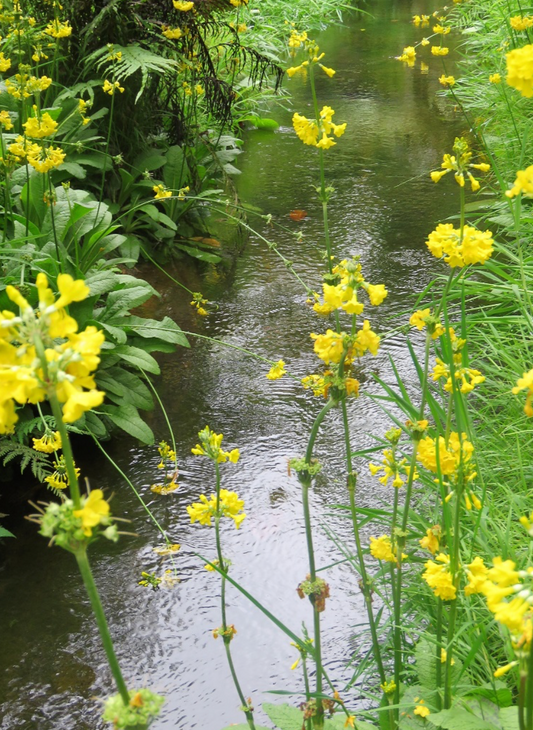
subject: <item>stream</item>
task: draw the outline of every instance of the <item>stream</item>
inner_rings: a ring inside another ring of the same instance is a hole
[[[78,456],[83,475],[112,498],[112,513],[132,521],[125,529],[137,534],[114,545],[103,540],[91,548],[91,561],[128,686],[147,686],[167,697],[153,730],[218,730],[244,720],[228,669],[221,639],[214,641],[211,631],[220,625],[219,576],[205,571],[197,554],[214,559],[214,530],[191,523],[185,507],[215,487],[211,463],[190,453],[204,425],[224,434],[226,449],[240,448],[240,462],[222,466],[223,488],[236,491],[245,501],[246,518],[238,532],[231,521],[223,527],[223,552],[232,562],[231,575],[298,635],[303,622],[312,631],[311,604],[298,598],[295,588],[308,571],[299,482],[288,474],[288,459],[303,454],[312,424],[322,404],[294,378],[267,381],[268,366],[224,345],[231,344],[286,363],[288,372],[300,378],[318,370],[309,332],[323,332],[327,325],[306,304],[306,293],[273,252],[252,234],[239,255],[215,267],[176,266],[170,273],[217,305],[204,320],[194,313],[189,296],[156,270],[140,269],[161,294],[145,307],[146,316],[172,316],[183,329],[219,339],[223,344],[191,337],[191,348],[160,357],[162,373],[155,383],[176,432],[180,490],[163,497],[149,491],[159,475],[157,447],[143,447],[124,437],[103,446],[127,474],[181,551],[175,557],[180,584],[171,590],[154,591],[138,586],[142,571],[161,573],[172,564],[151,551],[162,541],[131,490],[91,444]],[[340,259],[360,254],[365,278],[390,290],[380,308],[364,308],[375,330],[385,334],[407,320],[405,313],[439,268],[423,242],[436,223],[457,211],[456,186],[432,183],[428,175],[463,130],[450,101],[436,94],[443,65],[424,50],[429,72],[407,67],[393,58],[424,34],[411,25],[411,16],[439,8],[435,0],[375,0],[365,6],[374,15],[348,15],[342,27],[330,27],[315,37],[337,75],[316,77],[319,101],[335,108],[335,122],[348,124],[346,133],[327,154],[327,182],[337,189],[329,207],[334,252]],[[32,525],[21,519],[13,530],[18,537],[0,545],[0,660],[0,725],[3,730],[91,730],[103,728],[99,699],[115,692],[90,608],[72,556],[47,544]],[[277,245],[312,289],[320,289],[322,221],[315,190],[318,160],[315,151],[298,141],[291,126],[292,111],[312,116],[309,87],[300,76],[284,81],[292,96],[287,110],[277,107],[267,113],[281,124],[277,131],[249,130],[237,166],[243,171],[236,181],[241,202],[273,216],[284,228],[271,227],[264,219],[249,216],[249,223]],[[331,594],[323,620],[325,665],[341,692],[353,675],[352,659],[368,649],[363,598],[355,576],[326,532],[330,530],[352,550],[351,525],[336,505],[346,503],[341,413],[333,410],[320,431],[315,454],[325,466],[311,493],[317,562],[330,585]],[[268,724],[260,703],[285,701],[270,690],[302,690],[301,670],[290,670],[298,655],[288,638],[231,586],[228,590],[228,620],[239,630],[231,649],[245,695],[253,697],[259,724]],[[407,382],[414,377],[403,334],[388,335],[377,357],[365,357],[362,389],[367,395],[380,392],[372,373],[392,384],[391,357]],[[391,424],[376,402],[364,395],[350,402],[350,428],[354,450],[369,447]],[[359,461],[358,498],[361,506],[379,506],[392,500],[392,487],[383,487]],[[170,439],[162,412],[157,410],[147,416],[157,440]],[[361,706],[361,687],[356,683],[342,696],[350,707]],[[296,208],[309,213],[302,222],[294,222],[288,214]]]

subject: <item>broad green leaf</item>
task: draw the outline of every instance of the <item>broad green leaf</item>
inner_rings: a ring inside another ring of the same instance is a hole
[[[152,295],[151,287],[139,285],[110,292],[107,298],[106,305],[99,318],[102,320],[107,321],[134,308],[139,306],[148,300]]]
[[[153,171],[162,167],[166,164],[167,160],[161,153],[159,150],[152,150],[148,149],[137,157],[132,164],[132,168],[140,173],[147,171]]]
[[[78,179],[85,179],[87,174],[85,169],[78,163],[70,161],[66,161],[57,169],[67,171],[69,174]]]
[[[115,339],[117,344],[125,344],[127,341],[127,335],[123,328],[115,326],[102,320],[98,322],[94,320],[88,323],[98,327],[102,327],[111,337]]]
[[[118,281],[117,274],[111,271],[99,271],[96,273],[88,276],[85,280],[85,284],[89,287],[91,296],[100,295],[113,290]]]
[[[503,730],[519,730],[518,710],[517,706],[512,706],[510,707],[500,708],[500,712],[499,717]]]
[[[303,719],[303,715],[301,711],[286,704],[275,705],[273,704],[266,703],[262,705],[264,711],[276,726],[281,730],[302,730]]]
[[[143,421],[135,407],[129,404],[124,404],[119,406],[113,405],[107,405],[99,407],[98,412],[104,414],[117,426],[135,438],[148,445],[153,444],[155,440],[153,432],[147,424]]]
[[[0,538],[5,537],[15,537],[15,535],[6,529],[0,526]]]
[[[119,250],[121,255],[126,257],[132,259],[133,262],[137,262],[139,258],[141,243],[140,239],[134,235],[130,234],[125,237],[124,242],[120,245]]]
[[[113,348],[113,354],[118,355],[121,359],[146,371],[155,374],[160,374],[160,369],[158,363],[150,354],[139,348],[125,345],[121,345]]]
[[[113,367],[106,369],[97,371],[96,378],[99,387],[106,391],[106,393],[113,393],[123,398],[125,402],[144,410],[150,410],[153,406],[153,401],[151,392],[139,376],[127,370],[117,367]]]
[[[512,703],[512,693],[505,683],[500,680],[496,680],[493,687],[492,683],[487,683],[468,691],[469,696],[481,696],[494,703],[501,708],[509,707]]]
[[[85,421],[87,429],[97,438],[106,438],[109,434],[108,430],[102,420],[92,411],[88,411],[84,414],[85,416]]]
[[[167,162],[163,169],[163,179],[166,186],[171,190],[176,191],[185,186],[189,176],[189,169],[183,151],[180,146],[174,145],[169,148],[166,154]]]
[[[190,347],[187,339],[179,327],[173,320],[166,316],[160,321],[133,316],[131,316],[125,319],[125,324],[127,328],[133,330],[135,335],[145,338],[157,338],[170,343],[178,344],[185,347]]]
[[[480,718],[463,708],[459,707],[452,707],[451,709],[443,710],[437,713],[432,713],[426,717],[426,721],[437,727],[447,730],[499,730],[498,726]]]
[[[213,263],[218,263],[222,260],[220,256],[189,246],[181,244],[176,244],[176,248],[180,249],[184,251],[189,255],[202,261]]]
[[[268,118],[256,117],[252,116],[247,118],[247,121],[250,121],[256,128],[260,129],[275,130],[279,128],[279,123],[272,119]]]

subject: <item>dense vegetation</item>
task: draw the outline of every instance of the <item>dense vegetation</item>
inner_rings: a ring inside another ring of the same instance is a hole
[[[205,426],[191,452],[208,460],[214,486],[187,508],[191,521],[213,528],[213,555],[205,567],[220,578],[221,625],[213,634],[221,638],[246,723],[234,727],[260,730],[243,678],[236,675],[231,644],[236,630],[227,615],[226,590],[229,583],[285,633],[300,654],[301,686],[295,704],[265,705],[264,710],[280,730],[335,728],[533,730],[532,587],[529,440],[533,378],[529,349],[533,263],[529,198],[533,193],[529,121],[533,82],[532,19],[516,0],[465,1],[433,14],[413,17],[413,44],[397,52],[406,74],[428,69],[425,59],[443,64],[443,92],[464,115],[464,131],[430,176],[436,185],[457,190],[457,216],[427,235],[428,252],[443,263],[409,319],[414,345],[407,339],[418,387],[405,383],[392,359],[395,386],[384,380],[378,402],[391,417],[391,429],[376,436],[376,448],[358,452],[349,427],[348,410],[356,407],[367,356],[377,354],[381,339],[370,320],[388,293],[383,284],[367,281],[358,257],[334,259],[327,211],[334,191],[327,178],[329,149],[341,144],[347,125],[317,92],[316,76],[334,78],[311,30],[343,9],[337,3],[215,0],[132,3],[54,3],[4,6],[1,16],[2,207],[0,456],[6,466],[18,462],[54,493],[31,517],[48,540],[74,555],[92,607],[118,693],[106,700],[103,718],[115,727],[146,727],[158,714],[164,699],[148,688],[129,688],[123,678],[88,559],[87,548],[100,537],[116,542],[120,534],[107,497],[97,485],[87,494],[80,485],[71,442],[73,434],[102,440],[120,428],[147,445],[155,438],[140,414],[160,399],[149,377],[160,372],[154,353],[191,345],[175,322],[141,317],[135,310],[158,292],[131,269],[141,259],[164,271],[169,261],[187,257],[216,265],[221,259],[220,243],[212,234],[212,211],[248,225],[231,188],[243,127],[276,128],[263,109],[279,88],[283,72],[308,80],[310,113],[294,112],[293,127],[317,169],[317,204],[324,222],[322,292],[303,287],[319,321],[312,336],[318,367],[301,382],[320,402],[305,453],[289,463],[301,485],[309,568],[297,590],[313,607],[313,632],[296,635],[233,578],[222,546],[224,518],[239,528],[245,518],[243,499],[223,486],[225,464],[239,461],[239,450],[222,448],[223,436]],[[346,502],[338,512],[351,523],[353,546],[336,545],[352,568],[366,607],[365,650],[359,653],[351,684],[361,683],[365,708],[349,707],[322,653],[321,615],[327,608],[329,586],[316,564],[309,494],[322,467],[313,452],[330,412],[338,412],[344,427]],[[390,494],[390,508],[362,508],[358,500],[356,464],[363,458]],[[177,586],[176,545],[143,503],[166,543],[159,550],[174,566],[162,574],[144,572],[140,582],[146,589]],[[161,478],[151,491],[164,496],[178,488],[176,444],[159,443]],[[449,38],[456,38],[462,58],[455,73],[446,66]],[[247,352],[272,366],[267,376],[273,382],[286,375],[286,363]],[[212,307],[200,292],[188,292],[199,318]],[[297,276],[298,264],[283,258],[283,264]],[[418,331],[425,337],[421,356],[416,346]],[[277,254],[275,241],[262,240]],[[374,534],[365,545],[368,525]]]

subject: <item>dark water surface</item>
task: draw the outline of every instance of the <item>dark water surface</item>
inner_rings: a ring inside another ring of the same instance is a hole
[[[176,432],[181,488],[169,497],[155,496],[148,487],[157,480],[157,452],[124,439],[109,446],[112,456],[129,475],[171,537],[183,546],[176,559],[181,583],[173,590],[153,592],[137,586],[141,571],[169,568],[151,549],[162,542],[131,491],[95,451],[78,455],[92,484],[114,493],[113,514],[130,519],[138,537],[122,538],[118,545],[98,544],[92,550],[92,561],[126,680],[131,687],[149,686],[168,698],[154,730],[217,730],[242,720],[220,639],[214,642],[210,631],[220,624],[218,576],[206,572],[193,552],[214,558],[214,531],[189,522],[185,506],[214,487],[209,463],[190,454],[198,430],[207,424],[224,433],[228,448],[240,447],[241,461],[223,466],[223,487],[236,491],[245,500],[247,517],[239,531],[226,524],[223,533],[223,553],[233,561],[232,575],[294,631],[312,623],[310,605],[298,599],[295,588],[308,572],[299,485],[287,472],[288,459],[303,453],[311,425],[321,405],[293,379],[266,380],[267,367],[219,344],[191,339],[192,349],[163,357],[158,387]],[[328,181],[338,190],[331,204],[333,249],[340,258],[360,254],[366,279],[385,284],[391,293],[379,310],[368,307],[373,326],[384,334],[397,323],[393,315],[406,310],[437,269],[423,242],[436,222],[455,211],[456,193],[451,184],[434,185],[428,177],[459,131],[450,103],[435,94],[443,66],[426,51],[429,73],[406,68],[392,57],[422,35],[408,22],[414,13],[430,12],[439,6],[432,0],[379,0],[367,5],[376,17],[350,18],[346,27],[329,28],[317,38],[337,76],[318,80],[320,101],[336,109],[335,122],[348,121],[347,132],[328,153]],[[85,730],[102,727],[97,699],[114,691],[102,649],[73,557],[57,549],[49,549],[32,525],[19,524],[16,541],[5,541],[0,576],[0,721],[4,730]],[[163,296],[148,305],[149,316],[173,316],[184,328],[285,361],[290,372],[301,378],[318,368],[309,333],[325,327],[305,304],[305,292],[263,242],[253,236],[233,265],[177,273],[192,290],[200,290],[219,306],[217,312],[198,322],[185,295],[161,275],[148,274]],[[297,77],[287,83],[294,96],[290,112],[272,110],[281,126],[277,132],[252,131],[247,136],[238,183],[240,198],[287,226],[284,232],[260,222],[262,234],[273,239],[312,288],[320,288],[321,220],[313,186],[317,178],[315,153],[296,139],[290,121],[293,109],[310,117],[309,88]],[[232,648],[244,691],[257,705],[275,699],[267,690],[301,688],[301,674],[289,669],[297,655],[289,640],[230,586],[228,593],[228,620],[239,629]],[[366,642],[353,636],[364,621],[363,600],[354,574],[344,565],[324,572],[332,589],[324,621],[324,658],[340,689],[351,677],[350,659]],[[345,501],[340,413],[329,415],[315,449],[325,467],[312,496],[318,566],[333,564],[342,556],[320,527],[325,521],[351,546],[349,525],[331,507]],[[381,434],[391,425],[372,400],[364,396],[351,404],[350,421],[354,449],[372,444],[371,433]],[[402,335],[392,335],[364,368],[391,382],[389,353],[406,379],[413,378]],[[374,505],[391,500],[391,493],[362,469],[359,496],[361,505]],[[157,439],[169,438],[162,415],[149,416]],[[295,207],[310,212],[304,223],[294,223],[288,215]],[[345,698],[355,706],[360,691],[354,686]],[[378,388],[369,377],[364,389],[377,394]],[[305,234],[300,242],[294,235],[300,229]]]

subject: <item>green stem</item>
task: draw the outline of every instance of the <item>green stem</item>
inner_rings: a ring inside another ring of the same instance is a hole
[[[525,700],[526,710],[526,726],[527,730],[533,730],[533,652],[530,647],[528,660],[526,694]]]
[[[116,655],[106,619],[99,595],[92,573],[85,548],[84,547],[74,552],[78,565],[96,620],[108,662],[120,695],[125,706],[129,705],[130,699],[128,690],[122,675]]]
[[[56,423],[56,427],[60,434],[63,454],[65,461],[69,485],[69,489],[70,495],[76,509],[81,509],[81,500],[78,481],[72,449],[68,433],[64,422],[60,404],[55,394],[49,394],[49,400]]]
[[[223,641],[227,659],[233,681],[241,702],[241,707],[246,717],[250,730],[255,730],[255,726],[253,716],[253,712],[247,703],[241,688],[235,669],[231,653],[230,644],[232,636],[227,634],[226,599],[225,597],[227,568],[222,555],[220,532],[220,497],[221,479],[219,466],[217,462],[214,462],[216,477],[216,508],[215,525],[216,547],[217,555],[221,572],[221,608],[223,635]]]
[[[442,673],[442,660],[441,656],[442,652],[442,601],[439,599],[437,607],[437,620],[436,643],[436,655],[435,659],[436,665],[436,700],[438,710],[442,709],[442,697],[441,693]]]

